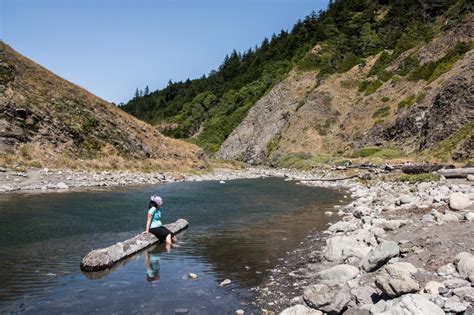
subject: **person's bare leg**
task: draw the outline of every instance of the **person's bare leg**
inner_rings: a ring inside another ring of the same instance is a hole
[[[167,245],[171,245],[172,243],[172,241],[171,234],[168,234],[166,238],[166,243]]]

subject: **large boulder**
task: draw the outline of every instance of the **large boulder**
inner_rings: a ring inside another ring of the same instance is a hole
[[[350,280],[356,277],[359,273],[359,269],[353,266],[345,264],[340,264],[342,265],[337,265],[331,268],[318,272],[317,276],[322,280],[340,282],[345,282]]]
[[[326,313],[337,313],[335,314],[342,313],[346,308],[351,299],[350,289],[347,285],[333,284],[328,284],[322,283],[308,286],[304,291],[303,296],[306,303],[311,307],[322,311]]]
[[[399,255],[400,249],[397,243],[393,241],[384,241],[370,251],[368,255],[363,259],[361,264],[363,269],[368,272],[371,272],[377,270],[390,260],[390,259]]]
[[[444,315],[443,311],[440,307],[433,303],[427,298],[421,295],[417,294],[408,294],[401,297],[387,302],[384,311],[378,314],[389,315],[400,315],[404,314],[417,315]]]
[[[370,251],[370,247],[364,243],[359,241],[355,238],[351,236],[333,236],[326,241],[328,247],[325,249],[324,256],[328,261],[339,262],[345,262],[349,258],[361,259],[367,255]]]
[[[303,305],[295,305],[284,310],[279,314],[282,315],[324,315],[321,311],[313,309]]]
[[[466,252],[462,252],[456,256],[455,260],[455,264],[459,274],[463,277],[463,278],[468,279],[472,282],[474,282],[474,256],[471,254]]]
[[[387,296],[392,297],[397,297],[403,294],[412,293],[418,291],[420,288],[419,284],[413,277],[417,270],[412,264],[405,262],[398,262],[396,263],[387,265],[379,271],[376,277],[376,284]]]
[[[468,196],[465,194],[461,192],[455,192],[449,196],[449,205],[451,209],[456,210],[462,210],[470,206],[471,202]]]

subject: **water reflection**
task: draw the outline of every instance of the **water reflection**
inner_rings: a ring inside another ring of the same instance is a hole
[[[145,255],[145,259],[146,277],[147,281],[151,282],[160,280],[160,255],[163,251],[163,246],[157,245],[156,245],[148,249],[147,249],[144,255]]]

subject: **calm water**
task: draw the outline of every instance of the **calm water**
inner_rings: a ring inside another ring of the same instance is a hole
[[[260,284],[268,272],[313,229],[322,229],[329,219],[323,214],[342,200],[342,193],[332,190],[302,186],[279,179],[232,180],[224,184],[212,182],[177,183],[101,191],[37,194],[13,194],[0,197],[0,313],[121,313],[174,314],[176,309],[188,309],[190,314],[218,314],[233,313],[239,308],[251,312],[256,310],[248,303],[252,298],[252,287]],[[122,262],[111,270],[102,273],[84,274],[78,269],[82,257],[92,249],[104,247],[128,238],[144,229],[149,194],[157,193],[165,199],[163,215],[165,223],[185,217],[190,223],[190,228],[178,236],[181,245],[167,252],[163,245],[155,246]],[[233,280],[230,286],[220,287],[219,283],[227,278]],[[186,279],[190,271],[200,276],[198,280]]]

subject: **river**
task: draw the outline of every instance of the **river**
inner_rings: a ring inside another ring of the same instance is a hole
[[[186,311],[190,314],[234,314],[237,309],[244,309],[247,314],[259,312],[252,302],[252,288],[260,284],[272,268],[314,230],[323,230],[332,217],[325,216],[324,211],[333,211],[333,205],[342,204],[343,193],[334,190],[304,186],[278,178],[227,181],[224,185],[214,181],[177,183],[73,192],[0,195],[0,313],[34,313],[55,314],[60,313],[173,314]],[[83,274],[78,267],[82,257],[92,249],[105,247],[144,231],[148,200],[151,194],[158,194],[164,198],[163,217],[165,223],[181,218],[187,219],[191,225],[186,231],[178,235],[179,243],[168,252],[163,245],[154,246],[120,263],[113,269],[101,273]],[[187,277],[190,272],[197,274],[199,278],[193,281]],[[225,279],[231,279],[231,284],[223,287],[219,285]]]

